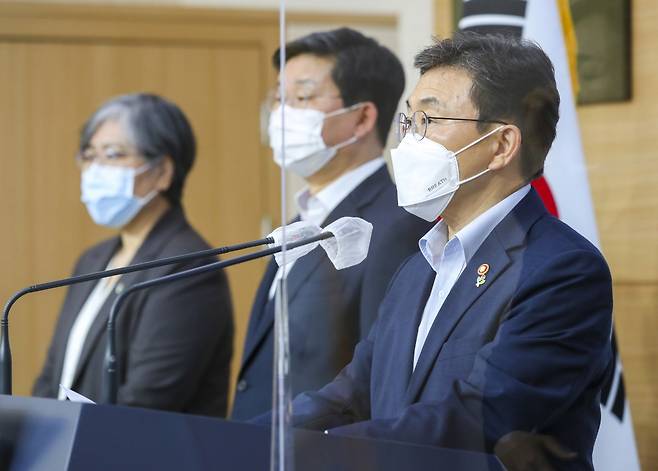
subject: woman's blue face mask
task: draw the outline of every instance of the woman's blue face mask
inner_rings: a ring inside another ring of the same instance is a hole
[[[93,163],[82,172],[81,179],[81,200],[85,205],[90,215],[96,224],[119,229],[129,223],[139,212],[145,206],[158,194],[157,189],[153,190],[143,197],[134,196],[135,177],[153,168],[153,163],[149,163],[137,168],[107,165]]]

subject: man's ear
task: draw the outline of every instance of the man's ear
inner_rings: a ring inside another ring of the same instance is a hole
[[[173,181],[174,175],[174,166],[173,159],[167,155],[162,160],[159,166],[160,170],[158,174],[158,179],[156,183],[156,188],[159,192],[163,193],[167,191],[170,187]]]
[[[363,102],[358,109],[353,112],[358,114],[358,120],[354,132],[355,136],[360,139],[376,128],[378,113],[377,108],[373,102]]]
[[[520,154],[522,139],[521,131],[516,125],[511,124],[507,125],[503,125],[500,130],[493,135],[494,154],[488,166],[489,170],[500,170],[508,166],[517,159]]]

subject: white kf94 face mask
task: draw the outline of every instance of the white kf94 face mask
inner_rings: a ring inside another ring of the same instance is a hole
[[[488,168],[483,171],[464,180],[459,180],[459,170],[457,155],[485,139],[500,130],[503,126],[499,127],[485,134],[469,144],[455,152],[448,150],[442,145],[425,137],[419,141],[412,134],[407,134],[396,149],[391,149],[392,163],[397,188],[398,200],[398,205],[416,216],[431,222],[436,220],[445,210],[459,186],[483,175],[488,172]]]
[[[362,104],[356,104],[326,114],[318,110],[294,108],[287,105],[277,107],[270,116],[268,129],[270,145],[273,151],[275,162],[281,167],[283,161],[282,154],[283,144],[285,148],[285,168],[304,178],[311,176],[325,166],[336,154],[337,150],[352,144],[359,140],[356,136],[328,148],[322,137],[322,130],[325,119],[349,112],[362,106]],[[284,142],[282,142],[282,123],[285,118]]]

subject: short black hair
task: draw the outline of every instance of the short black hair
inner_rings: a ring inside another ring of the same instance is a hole
[[[339,90],[345,106],[350,106],[357,103],[367,101],[373,102],[378,110],[377,127],[377,136],[382,146],[386,146],[386,142],[405,84],[404,70],[398,58],[388,49],[372,38],[366,36],[355,30],[344,27],[335,30],[313,33],[286,44],[286,61],[303,54],[310,54],[334,59],[335,63],[333,67],[331,77]],[[280,58],[280,49],[273,54],[273,64],[278,70]]]
[[[99,107],[85,123],[81,129],[79,146],[81,151],[88,147],[93,136],[103,123],[115,120],[121,124],[128,137],[141,155],[151,161],[167,155],[173,160],[174,173],[170,188],[163,194],[174,205],[180,204],[186,177],[193,165],[196,155],[196,140],[191,126],[186,116],[177,105],[155,94],[143,93],[135,93],[112,98]]]
[[[415,64],[421,75],[436,67],[457,67],[467,72],[473,81],[470,97],[478,111],[480,119],[505,121],[517,125],[522,132],[521,161],[523,176],[530,180],[543,173],[544,161],[555,137],[559,113],[560,99],[555,80],[553,64],[542,49],[536,43],[508,36],[467,32],[456,32],[453,38],[438,40],[415,56]],[[485,128],[486,124],[479,124],[480,131]]]

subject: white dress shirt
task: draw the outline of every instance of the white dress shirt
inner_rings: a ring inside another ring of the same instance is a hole
[[[90,329],[100,310],[116,283],[116,279],[106,278],[98,281],[94,288],[85,302],[75,320],[69,333],[60,380],[60,385],[68,389],[71,388],[82,350]],[[62,400],[66,400],[66,392],[60,387],[58,394],[58,399]],[[112,268],[112,263],[111,261],[106,269]]]
[[[510,195],[480,215],[459,231],[448,241],[447,226],[443,220],[436,224],[419,242],[420,251],[436,273],[432,288],[423,313],[418,329],[414,352],[413,368],[415,368],[430,330],[445,300],[459,277],[470,260],[490,233],[527,194],[530,190],[530,185],[526,185]]]
[[[321,226],[333,210],[353,191],[364,181],[385,165],[384,157],[377,157],[342,175],[315,195],[311,194],[308,188],[303,189],[295,195],[297,208],[301,219],[312,223],[316,225]],[[275,276],[269,291],[269,299],[273,299],[276,291],[277,282],[283,277],[283,271],[280,267]],[[294,263],[288,263],[286,272],[290,273]]]

